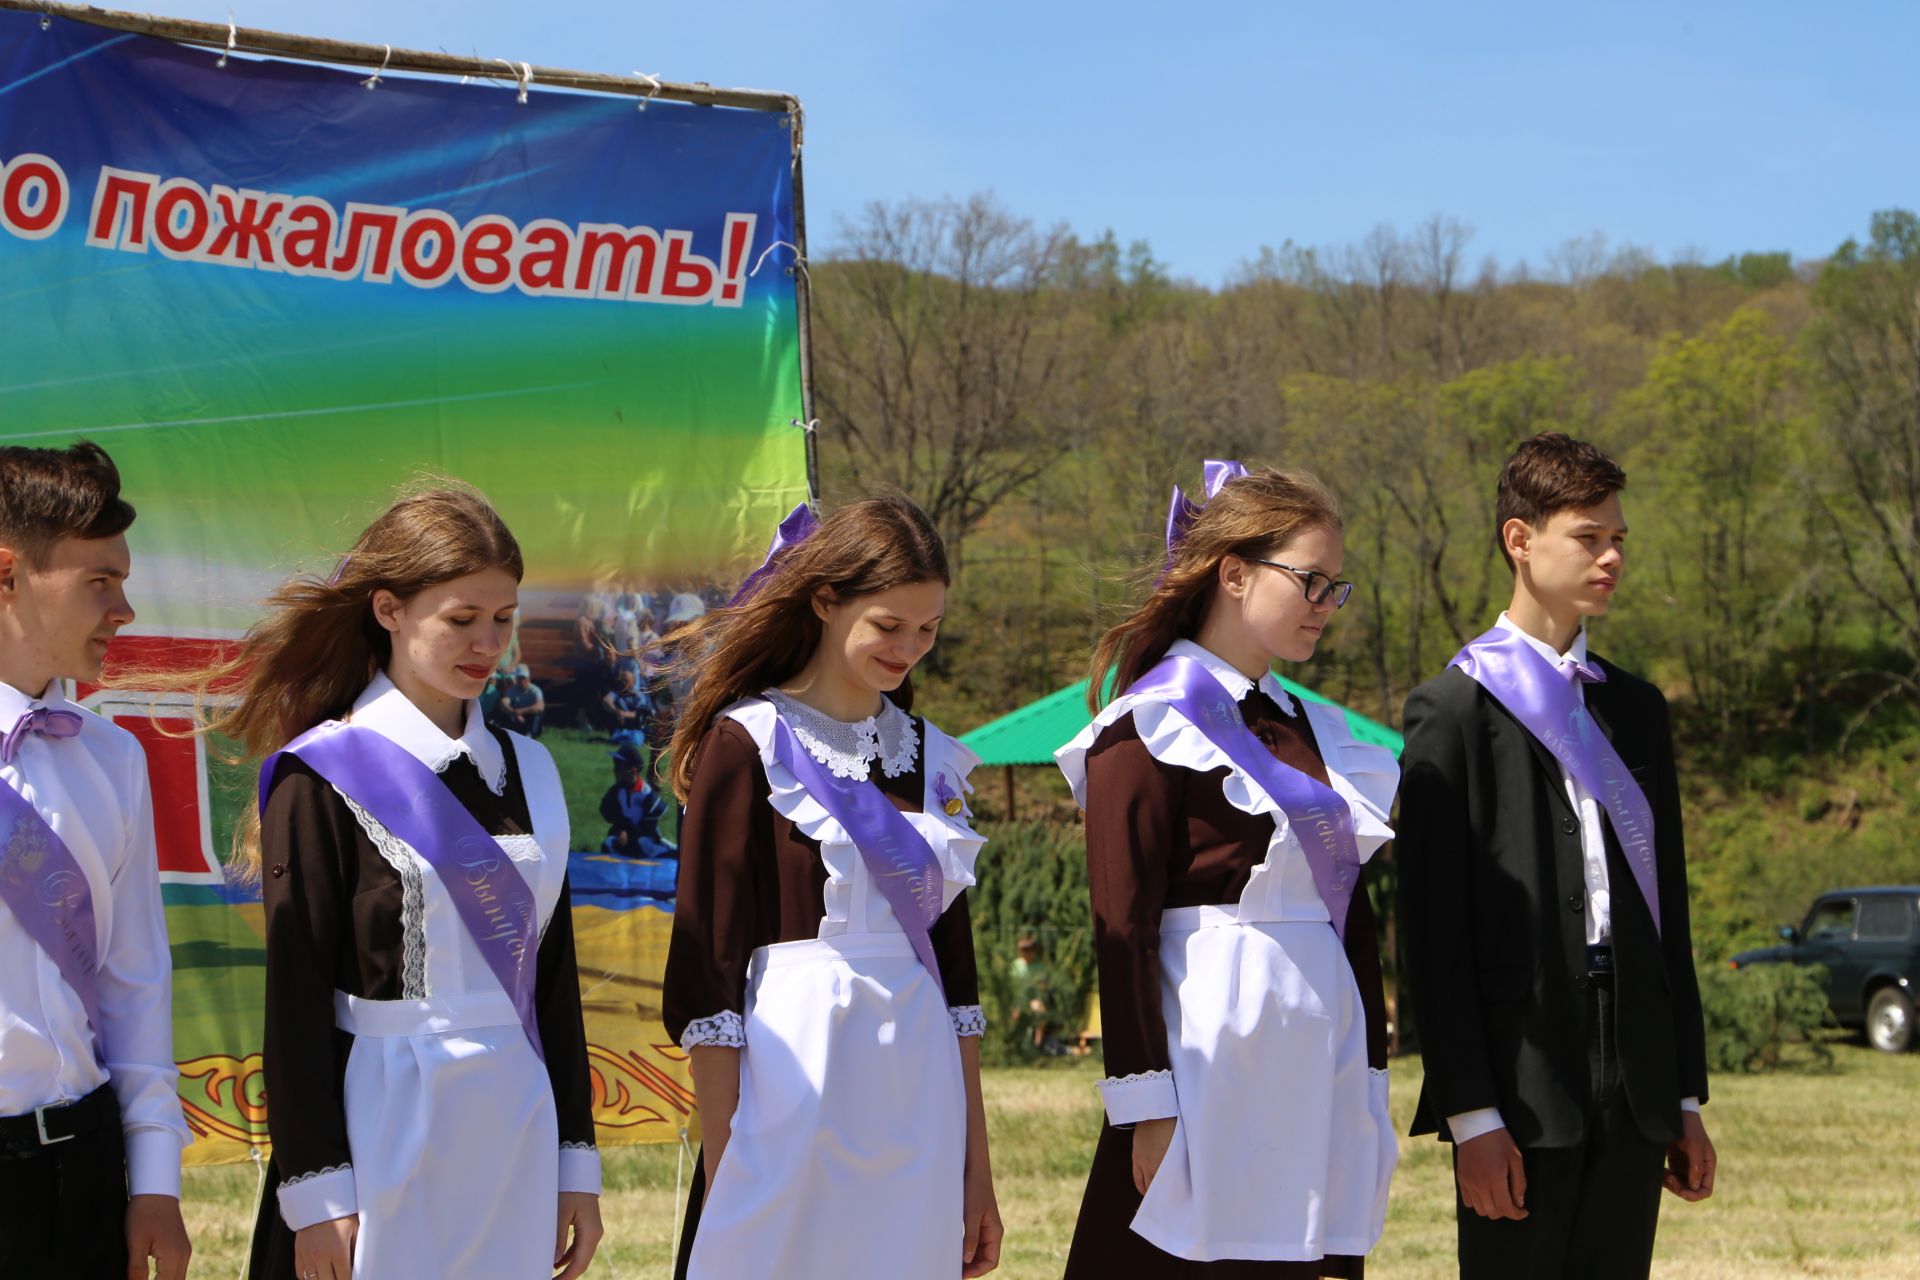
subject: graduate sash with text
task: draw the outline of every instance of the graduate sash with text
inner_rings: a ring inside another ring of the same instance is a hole
[[[1335,931],[1343,940],[1349,904],[1360,877],[1361,862],[1350,808],[1334,789],[1276,758],[1246,724],[1234,699],[1205,665],[1186,657],[1172,656],[1164,658],[1126,691],[1126,696],[1163,702],[1181,713],[1239,769],[1253,779],[1286,814]]]
[[[1451,662],[1493,695],[1599,803],[1606,812],[1638,888],[1651,913],[1656,932],[1661,928],[1661,915],[1655,872],[1654,820],[1650,804],[1622,758],[1589,714],[1577,684],[1535,649],[1521,633],[1496,627],[1469,643]]]
[[[352,799],[431,864],[485,960],[512,1001],[535,1052],[545,1060],[538,1028],[534,989],[539,930],[537,902],[530,887],[496,841],[424,763],[380,733],[335,720],[315,727],[263,762],[259,782],[259,804],[263,813],[280,759],[291,753]]]
[[[912,944],[915,954],[943,992],[944,986],[928,931],[943,912],[944,876],[934,851],[917,829],[871,780],[836,777],[813,758],[783,719],[776,717],[773,735],[774,756],[847,833],[859,851],[870,874]]]
[[[27,934],[47,953],[82,1003],[92,1029],[95,1058],[104,1063],[103,1025],[97,1001],[98,935],[90,887],[81,867],[68,846],[25,797],[0,781],[0,896]]]

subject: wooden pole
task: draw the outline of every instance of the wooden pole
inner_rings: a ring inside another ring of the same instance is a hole
[[[337,40],[101,8],[55,0],[0,0],[0,9],[36,13],[205,47],[404,72],[477,77],[518,84],[523,75],[522,63],[501,58],[490,59]],[[798,114],[800,103],[793,95],[763,90],[718,88],[706,83],[652,82],[641,78],[531,65],[531,84],[709,105]]]
[[[1004,767],[1004,776],[1006,800],[1007,820],[1012,821],[1016,819],[1014,766],[1009,764]]]

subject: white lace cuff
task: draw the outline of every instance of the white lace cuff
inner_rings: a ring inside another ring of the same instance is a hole
[[[1136,1124],[1142,1121],[1177,1117],[1179,1109],[1171,1070],[1158,1070],[1103,1079],[1098,1085],[1110,1124],[1117,1127]]]
[[[352,1215],[358,1212],[356,1187],[351,1163],[321,1169],[282,1181],[277,1191],[281,1214],[288,1227],[295,1231],[320,1223]]]
[[[698,1046],[729,1047],[739,1049],[745,1047],[744,1024],[740,1013],[724,1010],[718,1014],[690,1021],[680,1038],[680,1047],[686,1051]]]
[[[948,1007],[956,1035],[960,1037],[975,1037],[984,1036],[986,1029],[986,1023],[982,1006],[974,1005]]]
[[[575,1192],[600,1195],[602,1191],[601,1163],[598,1151],[593,1144],[561,1142],[559,1152],[559,1174],[558,1191],[563,1192]]]

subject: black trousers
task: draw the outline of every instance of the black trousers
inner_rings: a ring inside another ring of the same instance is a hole
[[[1585,1141],[1577,1147],[1523,1149],[1528,1217],[1520,1221],[1484,1219],[1456,1197],[1459,1267],[1462,1280],[1635,1280],[1650,1274],[1666,1147],[1640,1133],[1623,1089],[1615,1047],[1614,996],[1610,982],[1595,981],[1589,989],[1589,1058],[1592,1087]]]
[[[124,1140],[115,1105],[111,1123],[47,1147],[0,1143],[0,1276],[10,1280],[125,1280],[128,1266],[126,1219],[128,1204]]]

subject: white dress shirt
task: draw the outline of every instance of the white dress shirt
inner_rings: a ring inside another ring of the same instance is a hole
[[[1610,892],[1602,808],[1590,791],[1561,765],[1560,770],[1564,790],[1580,825],[1584,885],[1586,898],[1586,940],[1589,945],[1611,945]],[[1588,664],[1588,642],[1583,626],[1564,655],[1521,629],[1504,611],[1495,626],[1518,636],[1557,669],[1571,663]],[[1448,1126],[1457,1144],[1505,1126],[1497,1108],[1486,1108],[1448,1117]],[[1698,1111],[1701,1106],[1696,1098],[1682,1099],[1682,1109]],[[1573,686],[1584,705],[1585,683],[1575,680]]]
[[[76,712],[84,719],[79,735],[64,740],[26,734],[12,764],[0,764],[0,780],[28,800],[70,849],[89,883],[98,934],[98,1002],[104,1026],[105,1069],[95,1060],[94,1037],[82,1003],[57,966],[4,906],[0,904],[0,1116],[26,1115],[39,1106],[75,1101],[111,1080],[123,1114],[130,1193],[180,1195],[180,1151],[190,1139],[179,1104],[172,1040],[170,956],[159,884],[146,755],[133,735],[66,699],[57,680],[37,699],[0,682],[0,735],[36,706]]]

